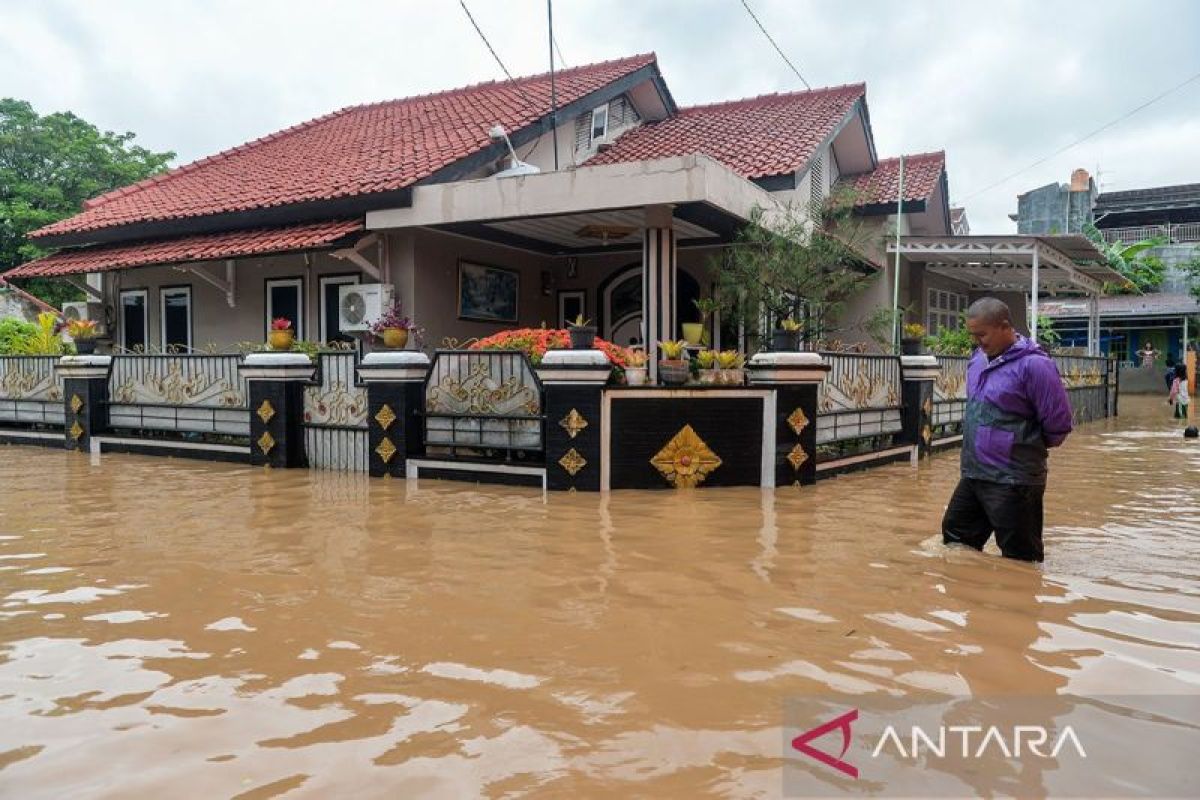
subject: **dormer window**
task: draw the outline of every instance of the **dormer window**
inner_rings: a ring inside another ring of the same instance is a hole
[[[609,108],[607,103],[592,110],[590,141],[593,143],[605,140],[608,128],[608,116]]]

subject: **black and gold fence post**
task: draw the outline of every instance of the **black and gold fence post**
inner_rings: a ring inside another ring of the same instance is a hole
[[[550,490],[600,491],[600,486],[603,431],[601,413],[603,387],[609,378],[611,366],[605,354],[598,350],[559,350],[547,352],[537,370],[544,392],[546,471],[546,486]]]
[[[92,437],[107,428],[108,380],[113,357],[104,355],[63,356],[56,366],[63,383],[65,448],[71,450],[90,451]]]
[[[816,481],[816,438],[819,386],[831,368],[816,352],[773,352],[755,354],[746,368],[752,385],[770,387],[775,389],[775,443],[764,442],[764,447],[774,446],[775,486],[809,485]]]
[[[250,451],[252,464],[286,468],[307,467],[303,422],[305,386],[312,382],[316,367],[310,358],[302,353],[281,352],[277,353],[250,353],[240,366],[241,375],[248,382],[250,406]]]
[[[428,375],[430,364],[428,356],[418,351],[381,351],[367,354],[359,366],[359,378],[367,386],[368,408],[368,471],[371,476],[405,477],[408,459],[424,453],[420,413],[423,406],[424,383]]]
[[[930,355],[905,355],[901,357],[902,371],[902,439],[905,444],[915,445],[919,456],[926,456],[931,449],[933,418],[933,392],[934,382],[940,372],[937,357]]]

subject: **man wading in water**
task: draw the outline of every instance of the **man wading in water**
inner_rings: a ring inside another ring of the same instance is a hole
[[[980,550],[994,530],[999,548],[1006,557],[1039,562],[1043,560],[1043,500],[1047,475],[1048,448],[1060,446],[1072,429],[1072,411],[1062,380],[1052,359],[1036,343],[1019,335],[1012,326],[1010,308],[997,298],[981,298],[967,310],[967,328],[978,346],[969,363],[961,458],[961,479],[951,498],[942,523],[944,543],[961,543]]]

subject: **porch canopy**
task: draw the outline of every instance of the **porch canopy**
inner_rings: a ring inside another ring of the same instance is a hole
[[[1126,278],[1105,264],[1104,254],[1086,237],[1079,235],[1019,235],[915,236],[909,235],[888,243],[886,251],[893,256],[898,253],[910,262],[923,263],[928,271],[963,283],[976,290],[1027,292],[1030,298],[1030,334],[1036,340],[1040,297],[1044,293],[1086,295],[1089,299],[1089,351],[1098,355],[1099,327],[1096,299],[1103,291],[1104,283],[1123,283]]]
[[[718,161],[699,153],[642,161],[635,161],[508,177],[492,177],[414,187],[409,206],[367,212],[366,227],[369,232],[423,227],[551,256],[572,256],[625,251],[642,253],[642,338],[647,348],[651,378],[657,377],[657,342],[676,336],[677,248],[729,243],[757,206],[763,210],[766,225],[785,211],[773,195]]]

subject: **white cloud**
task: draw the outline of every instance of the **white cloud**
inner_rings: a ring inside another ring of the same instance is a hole
[[[176,150],[182,163],[350,104],[407,96],[502,77],[456,2],[337,2],[202,0],[91,2],[84,0],[7,0],[0,9],[0,95],[28,99],[41,111],[70,110],[106,129],[135,131],[147,147]],[[1200,4],[1174,0],[1142,4],[1136,12],[1118,0],[1041,3],[1030,0],[985,3],[829,3],[750,0],[762,20],[813,86],[865,80],[879,154],[947,149],[952,198],[964,198],[1117,117],[1200,69]],[[760,34],[737,0],[559,0],[555,5],[556,34],[565,58],[573,65],[654,49],[677,101],[686,104],[799,88],[800,83]],[[1065,181],[1073,167],[1100,168],[1107,189],[1200,181],[1200,81],[1082,145],[968,201],[969,216],[976,231],[1008,232],[1016,194],[1052,181]],[[467,0],[476,18],[515,75],[542,71],[547,63],[543,0]]]

